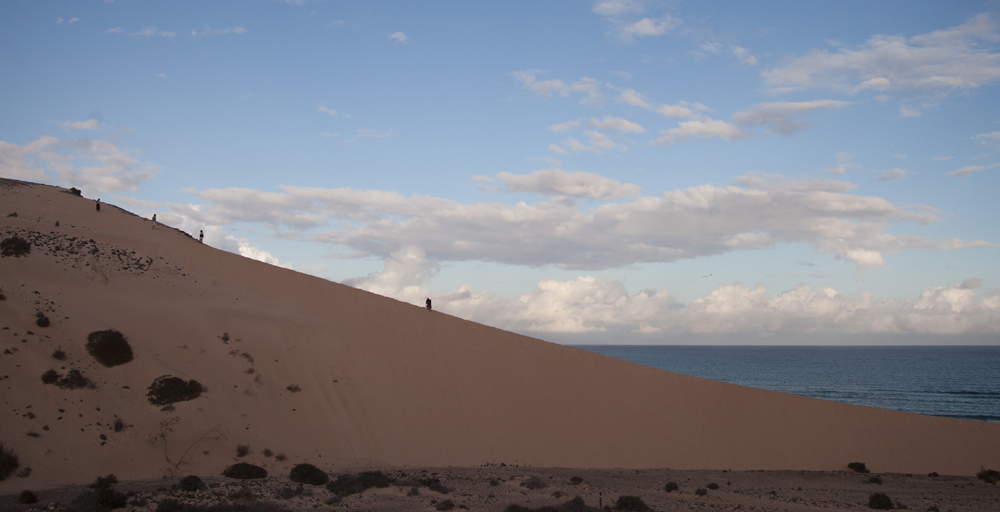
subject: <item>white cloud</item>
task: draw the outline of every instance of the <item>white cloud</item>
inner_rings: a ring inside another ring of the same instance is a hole
[[[79,18],[73,17],[68,20],[67,23],[70,24],[80,21]]]
[[[899,106],[899,118],[913,118],[921,116],[921,112],[914,108],[903,106]]]
[[[754,174],[738,178],[733,186],[702,185],[585,209],[554,201],[515,204],[485,203],[467,204],[431,196],[410,196],[378,190],[333,189],[281,186],[279,193],[242,189],[213,189],[196,192],[207,204],[204,212],[230,222],[261,223],[290,236],[343,247],[360,254],[384,257],[404,246],[417,245],[438,261],[486,261],[529,266],[557,265],[564,268],[605,269],[646,262],[666,262],[745,250],[765,249],[779,243],[805,243],[819,251],[856,263],[861,271],[882,265],[884,253],[913,249],[953,250],[994,245],[983,241],[942,240],[900,233],[899,223],[930,224],[938,219],[933,207],[897,206],[882,198],[851,194],[853,183],[820,179],[789,179],[779,176]],[[555,184],[530,175],[522,179],[541,194],[550,190],[567,197],[572,176],[556,176]],[[584,193],[596,194],[592,177],[580,184]]]
[[[369,138],[376,139],[383,139],[398,136],[398,131],[395,129],[377,129],[359,128],[355,135],[348,139],[345,139],[344,143],[352,143],[359,139]]]
[[[550,145],[549,148],[558,154],[568,154],[573,153],[578,154],[582,152],[591,152],[597,154],[603,154],[612,151],[617,151],[624,152],[628,150],[627,146],[609,137],[605,134],[594,130],[585,130],[584,134],[588,137],[588,144],[583,143],[576,139],[571,137],[564,140],[561,147],[557,145]]]
[[[757,64],[757,58],[751,54],[749,50],[745,48],[737,46],[731,46],[730,49],[733,55],[739,60],[741,64],[750,65],[752,66]]]
[[[304,5],[307,1],[308,0],[279,0],[289,5],[300,6]]]
[[[696,120],[680,122],[677,128],[666,130],[661,130],[661,137],[649,143],[653,145],[668,145],[684,141],[692,137],[707,138],[720,138],[726,140],[741,140],[750,137],[736,126],[724,121],[706,118],[706,120]]]
[[[954,158],[954,156],[939,156],[937,157],[933,157],[932,160],[937,161],[946,161]]]
[[[976,140],[985,145],[996,144],[1000,143],[1000,132],[993,132],[991,133],[985,133],[976,135],[971,139]]]
[[[821,109],[841,108],[851,104],[851,102],[830,100],[815,100],[802,102],[775,102],[756,105],[752,109],[734,114],[733,119],[738,125],[770,125],[769,132],[789,136],[805,128],[808,124],[795,120],[795,118]]]
[[[334,117],[338,114],[337,110],[326,107],[326,106],[322,103],[318,105],[317,111],[322,113],[326,113],[332,117]]]
[[[438,273],[441,266],[433,262],[427,262],[424,250],[417,246],[407,246],[393,253],[384,259],[384,272],[373,272],[364,277],[345,280],[344,284],[408,302],[421,303],[431,295],[423,283]]]
[[[648,17],[632,23],[626,23],[618,28],[618,33],[623,39],[630,40],[639,37],[647,37],[663,35],[680,25],[680,20],[666,14],[658,18],[650,18]]]
[[[639,197],[640,186],[632,184],[622,184],[617,181],[595,174],[583,172],[570,172],[560,169],[547,169],[538,171],[525,175],[520,175],[504,172],[497,175],[497,179],[505,185],[508,192],[526,192],[539,194],[608,200],[616,200]]]
[[[409,39],[406,34],[400,31],[397,31],[387,36],[387,38],[392,40],[397,43],[405,43]]]
[[[85,130],[99,130],[105,128],[104,124],[95,119],[90,119],[85,121],[68,121],[57,123],[62,128]]]
[[[133,38],[143,38],[150,39],[158,34],[162,37],[175,37],[176,33],[171,31],[161,30],[154,26],[149,26],[135,32],[128,33],[121,27],[117,27],[105,30],[104,34],[121,34]]]
[[[160,73],[153,75],[158,78],[165,78],[166,76],[166,74],[164,73]]]
[[[1000,167],[1000,164],[994,164],[986,166],[965,166],[948,173],[948,175],[957,178],[968,176],[974,173],[992,169]]]
[[[647,109],[653,109],[652,105],[640,94],[633,89],[626,89],[621,92],[616,101]]]
[[[200,31],[192,29],[190,36],[194,37],[202,37],[212,35],[228,35],[232,34],[241,35],[246,34],[247,30],[239,26],[229,27],[231,28],[217,29],[213,29],[205,28],[204,30]]]
[[[46,136],[23,146],[0,141],[0,175],[13,178],[56,183],[80,188],[90,194],[136,189],[141,184],[154,176],[158,169],[154,165],[138,161],[137,152],[127,152],[106,141],[98,140],[73,140],[61,141],[53,137]]]
[[[842,151],[835,154],[838,163],[836,167],[824,169],[825,171],[836,174],[845,174],[849,169],[860,167],[859,164],[851,162],[852,155]]]
[[[906,170],[899,168],[896,168],[883,171],[876,177],[877,180],[882,181],[892,181],[901,179],[905,178],[908,174]]]
[[[619,17],[626,14],[641,13],[644,9],[642,4],[635,0],[608,0],[599,2],[593,7],[593,12],[599,15],[607,17]]]
[[[833,53],[826,50],[815,50],[804,56],[793,59],[781,67],[763,71],[762,78],[778,91],[804,89],[829,89],[854,93],[866,90],[882,91],[899,90],[934,90],[946,92],[956,89],[971,89],[1000,82],[1000,55],[992,44],[998,37],[997,29],[989,14],[979,14],[960,26],[910,37],[895,35],[876,35],[856,48],[844,47]]]
[[[560,132],[575,129],[585,125],[597,128],[617,130],[622,133],[644,133],[645,129],[640,125],[622,118],[618,118],[610,116],[606,116],[602,119],[591,118],[590,120],[582,120],[570,121],[550,126],[548,129],[554,132]]]
[[[535,71],[518,71],[513,73],[514,77],[522,82],[522,88],[536,92],[540,97],[550,97],[553,92],[563,97],[568,97],[575,93],[582,93],[585,97],[581,100],[581,104],[596,104],[604,101],[601,92],[601,84],[594,79],[585,77],[570,85],[558,80],[551,80],[537,81]]]
[[[723,48],[723,44],[716,42],[706,42],[699,46],[702,51],[714,54],[719,54]]]
[[[331,138],[338,137],[340,134],[340,132],[320,132],[320,135],[324,137]]]

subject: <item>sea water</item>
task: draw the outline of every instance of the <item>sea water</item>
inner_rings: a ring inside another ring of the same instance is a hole
[[[946,417],[1000,422],[1000,346],[832,346],[816,347],[794,346],[639,346],[586,345],[578,348],[668,371],[735,384],[860,405]]]

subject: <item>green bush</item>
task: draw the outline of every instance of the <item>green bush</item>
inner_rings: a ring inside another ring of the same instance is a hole
[[[0,440],[0,481],[2,481],[14,474],[19,466],[19,461],[17,456],[10,449],[5,447],[3,442]]]
[[[111,486],[118,483],[117,477],[113,474],[110,474],[104,477],[98,477],[89,487],[93,489],[106,489],[111,488]]]
[[[995,470],[991,469],[981,468],[980,472],[978,472],[976,476],[980,479],[987,483],[994,484],[994,485],[1000,482],[1000,471]]]
[[[238,463],[228,467],[223,473],[224,477],[236,479],[261,479],[267,477],[267,471],[263,468],[247,463]]]
[[[617,500],[614,509],[619,510],[637,512],[645,512],[649,510],[649,508],[639,496],[620,496]]]
[[[59,387],[65,389],[95,388],[95,384],[84,376],[79,370],[71,369],[67,374],[58,380],[55,384]]]
[[[44,384],[53,384],[57,382],[60,376],[53,368],[43,373],[41,379]]]
[[[847,464],[849,469],[859,473],[869,473],[870,471],[866,468],[866,464],[862,462],[854,462]]]
[[[311,464],[303,463],[293,467],[288,478],[294,482],[312,485],[326,485],[329,481],[328,474]]]
[[[113,330],[105,330],[103,331],[96,331],[89,334],[86,346],[87,351],[100,363],[106,367],[111,367],[124,364],[130,362],[133,358],[132,350],[126,339],[120,332]]]
[[[18,257],[25,256],[29,254],[31,250],[31,244],[24,239],[16,235],[15,235],[0,241],[0,257],[9,257],[7,256]]]
[[[236,453],[237,457],[241,458],[247,456],[250,452],[250,447],[247,445],[238,445],[236,449]]]
[[[36,325],[41,328],[45,328],[50,325],[50,321],[48,317],[41,312],[36,312]]]
[[[869,498],[869,507],[873,509],[885,510],[889,510],[893,508],[893,503],[891,499],[884,493],[872,493]]]
[[[149,386],[147,396],[150,403],[154,405],[168,405],[177,402],[191,400],[198,397],[201,393],[205,391],[202,385],[194,380],[186,381],[178,377],[174,377],[169,375],[164,375],[159,377]]]

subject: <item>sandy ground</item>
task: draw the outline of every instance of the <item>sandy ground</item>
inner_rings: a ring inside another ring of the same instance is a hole
[[[375,511],[434,510],[450,499],[456,510],[501,511],[514,504],[533,509],[563,504],[579,495],[588,506],[615,505],[619,496],[638,496],[651,509],[661,511],[744,510],[751,511],[870,510],[868,504],[871,493],[884,493],[896,503],[911,510],[970,511],[1000,511],[1000,487],[969,477],[957,477],[896,474],[864,475],[852,472],[676,470],[626,470],[554,469],[492,466],[470,468],[441,468],[384,470],[397,481],[389,487],[339,498],[322,486],[301,486],[289,480],[287,474],[260,480],[234,480],[221,477],[204,477],[206,489],[195,493],[171,489],[179,479],[122,482],[115,487],[122,492],[134,492],[127,510],[155,510],[159,503],[171,499],[187,504],[211,505],[218,504],[267,504],[292,510],[371,510]],[[68,505],[86,487],[59,487],[38,493],[40,501],[33,505],[18,505],[15,496],[0,496],[0,512],[36,510]],[[399,483],[436,477],[450,490],[447,494]],[[520,484],[530,477],[539,477],[548,487],[530,490]],[[668,493],[664,489],[668,482],[678,483],[678,491]],[[873,476],[880,477],[883,484],[868,483]],[[708,491],[703,497],[694,493],[699,487]],[[582,483],[573,484],[572,477],[581,477]],[[708,490],[710,483],[717,483],[718,489]]]
[[[0,257],[0,415],[0,439],[31,474],[0,481],[0,495],[87,482],[111,472],[124,480],[176,478],[183,474],[218,475],[232,462],[237,445],[252,446],[248,461],[285,476],[295,462],[311,461],[333,472],[366,467],[481,467],[485,464],[579,468],[778,470],[839,471],[853,461],[865,461],[874,472],[973,476],[981,467],[1000,468],[1000,424],[942,418],[842,404],[705,380],[663,371],[507,332],[215,249],[179,232],[105,203],[97,212],[94,201],[55,187],[0,180],[0,241],[16,236],[29,241],[33,250],[25,257]],[[125,364],[104,367],[85,349],[89,333],[113,329],[126,336],[134,358]],[[154,381],[167,376],[200,382],[205,391],[192,400],[154,406],[146,394]],[[62,379],[76,371],[92,385],[77,388],[45,383],[41,377],[51,370]],[[261,456],[265,447],[288,457],[283,462]],[[596,472],[587,481],[600,482],[614,473]],[[40,313],[51,321],[44,328],[36,323]],[[710,495],[691,503],[709,503]]]

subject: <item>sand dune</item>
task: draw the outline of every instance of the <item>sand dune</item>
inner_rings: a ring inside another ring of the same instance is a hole
[[[683,376],[521,336],[214,249],[178,232],[106,204],[97,212],[92,201],[55,187],[0,180],[0,240],[17,234],[33,243],[29,256],[0,258],[0,345],[1,439],[31,471],[30,476],[0,482],[0,489],[93,481],[95,476],[114,472],[120,478],[148,478],[185,473],[216,475],[238,459],[281,472],[302,461],[333,468],[479,465],[489,462],[549,467],[620,468],[836,470],[856,460],[879,472],[973,475],[981,466],[1000,467],[1000,425],[911,414],[829,402]],[[133,361],[107,369],[84,350],[88,333],[107,329],[123,332],[134,352]],[[198,380],[208,391],[164,410],[146,401],[147,387],[162,374]],[[51,368],[63,375],[75,368],[95,384],[95,389],[65,389],[42,382],[41,375]],[[52,321],[46,328],[35,326],[39,310]],[[236,445],[250,446],[250,455],[236,459]],[[287,456],[283,461],[264,455],[264,449]],[[67,352],[65,361],[51,357],[57,348]]]

